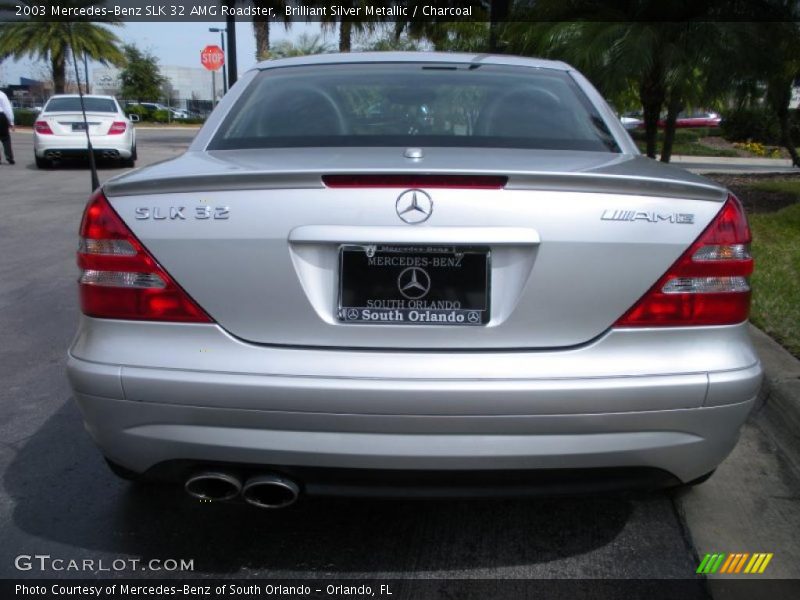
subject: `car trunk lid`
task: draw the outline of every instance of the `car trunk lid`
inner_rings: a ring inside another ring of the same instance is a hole
[[[581,345],[604,333],[651,286],[702,231],[720,209],[725,191],[701,178],[636,157],[615,154],[492,150],[492,166],[487,163],[484,149],[425,149],[424,159],[410,160],[397,148],[197,152],[109,182],[105,188],[113,207],[160,263],[215,321],[233,335],[254,343],[306,346],[480,349],[485,348],[551,348]],[[340,276],[345,260],[362,273],[351,277],[353,287],[382,277],[381,294],[403,298],[400,273],[421,258],[443,258],[442,267],[421,267],[434,282],[449,280],[455,290],[464,280],[452,273],[458,255],[473,261],[472,294],[484,295],[489,313],[474,323],[351,320],[339,309],[344,297]],[[324,176],[370,174],[413,175],[423,183],[412,188],[394,185],[327,187]],[[425,187],[425,176],[499,176],[508,182],[495,190],[472,186]],[[426,220],[409,225],[399,212],[400,197],[415,189],[430,199],[432,209]],[[386,259],[385,271],[365,267],[370,258]],[[487,268],[484,281],[473,273],[483,265]],[[386,257],[404,259],[396,265]]]

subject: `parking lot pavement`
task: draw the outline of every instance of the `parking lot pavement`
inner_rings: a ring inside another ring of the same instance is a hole
[[[194,576],[284,577],[545,578],[693,578],[699,560],[675,494],[664,494],[540,500],[420,501],[313,500],[284,511],[261,511],[248,505],[200,504],[173,487],[134,487],[112,476],[84,430],[77,408],[70,399],[64,373],[65,353],[75,329],[77,316],[74,255],[77,229],[89,188],[89,173],[81,166],[43,171],[34,168],[29,132],[14,134],[18,165],[0,167],[0,261],[0,541],[0,577],[184,576],[188,574],[125,570],[100,573],[17,571],[13,559],[20,554],[44,554],[67,559],[103,559],[108,565],[116,558],[194,559]],[[141,131],[138,140],[141,165],[179,153],[195,132]],[[733,492],[749,499],[742,518],[757,520],[759,488],[739,486]],[[744,452],[764,457],[773,454],[757,430],[747,432]],[[726,465],[726,471],[753,467],[738,451]],[[755,549],[718,547],[716,551],[770,551],[766,532]],[[796,474],[787,473],[784,481],[796,504],[798,496]],[[697,500],[710,511],[721,499],[707,493]],[[101,181],[121,171],[114,168],[102,168]],[[704,580],[696,579],[696,596],[705,595]],[[786,559],[777,554],[772,562],[777,567]]]

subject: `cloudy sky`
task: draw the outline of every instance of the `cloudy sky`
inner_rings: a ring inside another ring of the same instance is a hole
[[[130,22],[119,28],[115,28],[117,35],[126,43],[134,43],[141,48],[151,51],[163,65],[173,65],[195,67],[200,67],[200,52],[206,44],[220,44],[220,34],[207,31],[211,27],[224,27],[225,23],[202,22],[164,23],[142,22]],[[38,78],[46,71],[45,65],[34,61],[24,60],[17,62],[6,60],[0,66],[0,85],[11,84],[18,84],[20,76]],[[252,24],[239,21],[237,25],[237,47],[238,69],[241,74],[255,63],[255,46]],[[272,24],[271,29],[271,40],[273,44],[283,39],[293,39],[303,33],[315,34],[321,31],[318,23],[295,23],[287,33],[282,24]],[[336,31],[327,31],[326,40],[334,46],[338,43]]]

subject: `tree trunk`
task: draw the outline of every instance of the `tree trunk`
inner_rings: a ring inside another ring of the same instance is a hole
[[[270,33],[269,29],[270,25],[268,17],[259,17],[253,17],[253,25],[256,48],[255,53],[257,60],[265,60],[269,58],[270,50]]]
[[[660,161],[666,163],[670,162],[672,154],[673,143],[675,138],[676,124],[677,117],[680,110],[680,102],[671,97],[668,104],[663,143]]]
[[[800,167],[800,156],[791,138],[791,134],[789,116],[789,105],[791,98],[793,81],[791,77],[780,81],[768,81],[767,96],[769,103],[779,122],[781,133],[781,142],[791,156],[793,166]]]
[[[510,0],[491,0],[490,7],[490,14],[489,37],[488,51],[494,53],[502,53],[504,50],[501,43],[501,33],[503,21],[507,18],[509,11]]]
[[[51,70],[55,94],[61,94],[65,93],[66,83],[66,72],[65,57],[61,55],[57,56],[51,57]]]
[[[652,159],[656,159],[657,147],[657,143],[658,121],[662,105],[659,101],[649,98],[642,94],[641,98],[643,110],[643,117],[645,129],[646,151],[646,155]]]
[[[352,22],[343,18],[340,23],[339,40],[339,52],[351,52],[352,25]]]
[[[639,90],[640,98],[643,110],[646,142],[646,152],[648,157],[655,159],[657,151],[657,144],[658,122],[661,110],[666,96],[659,66],[655,64],[647,76],[641,83]]]
[[[800,157],[791,137],[788,106],[778,113],[778,118],[780,126],[782,143],[791,156],[793,166],[800,167]]]

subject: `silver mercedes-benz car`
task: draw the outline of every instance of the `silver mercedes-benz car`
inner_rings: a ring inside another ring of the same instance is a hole
[[[79,284],[82,316],[68,359],[69,378],[88,430],[116,474],[177,480],[195,497],[215,500],[241,498],[260,507],[286,507],[303,494],[446,495],[556,493],[702,482],[730,452],[758,393],[763,371],[748,337],[750,234],[742,206],[732,194],[708,180],[642,157],[613,112],[583,75],[564,63],[505,56],[423,53],[365,53],[266,61],[244,75],[228,93],[183,156],[111,179],[91,196],[80,227]]]

